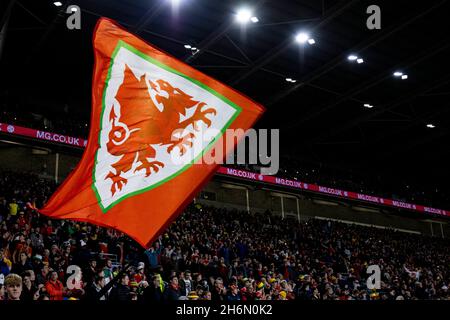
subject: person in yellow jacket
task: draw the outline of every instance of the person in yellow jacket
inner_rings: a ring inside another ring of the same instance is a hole
[[[18,212],[18,204],[17,204],[15,199],[13,199],[11,203],[10,202],[8,206],[9,210],[9,216],[12,217],[16,217]]]

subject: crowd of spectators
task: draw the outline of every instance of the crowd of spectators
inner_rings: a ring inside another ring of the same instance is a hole
[[[51,220],[34,210],[43,204],[55,188],[53,183],[25,173],[2,172],[0,176],[0,300],[108,300],[112,301],[133,300],[147,301],[198,300],[230,301],[277,300],[375,300],[450,299],[450,244],[448,240],[398,232],[391,230],[364,227],[314,219],[300,223],[282,219],[269,213],[250,213],[191,204],[147,251],[120,232],[83,223],[65,220]],[[379,265],[381,272],[380,289],[367,288],[368,265]]]

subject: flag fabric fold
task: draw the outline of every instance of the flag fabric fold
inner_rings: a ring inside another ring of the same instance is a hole
[[[78,220],[116,229],[125,233],[147,248],[155,239],[194,197],[219,167],[217,163],[209,164],[202,160],[205,155],[211,155],[217,145],[222,143],[226,129],[249,129],[264,112],[263,107],[233,89],[202,73],[128,32],[110,19],[100,18],[95,29],[93,40],[95,63],[92,82],[92,104],[90,132],[87,146],[79,164],[39,212],[54,218]],[[224,150],[224,156],[235,147],[235,143]]]

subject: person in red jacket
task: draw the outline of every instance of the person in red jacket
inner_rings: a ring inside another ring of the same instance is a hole
[[[50,279],[46,282],[45,286],[46,290],[50,297],[50,300],[63,300],[63,295],[64,287],[62,283],[58,279],[58,273],[55,271],[53,271],[50,276]]]

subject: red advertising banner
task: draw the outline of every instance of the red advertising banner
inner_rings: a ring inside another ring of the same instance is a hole
[[[400,208],[418,212],[446,216],[450,216],[450,211],[439,209],[388,199],[337,189],[330,188],[313,184],[271,176],[267,176],[252,172],[226,167],[220,167],[217,173],[222,175],[238,177],[247,180],[257,181],[277,185],[324,194],[328,194],[337,197],[362,201],[392,207]],[[85,147],[87,144],[87,140],[28,128],[8,124],[0,123],[0,132],[29,137],[41,140],[65,144],[78,147]]]
[[[0,132],[29,137],[41,140],[44,140],[52,142],[65,144],[73,146],[81,147],[85,147],[87,144],[87,140],[81,138],[77,138],[59,134],[47,132],[19,126],[8,124],[0,123]]]
[[[399,201],[395,200],[382,198],[343,190],[330,188],[302,182],[270,176],[266,176],[259,174],[242,170],[224,167],[220,167],[217,173],[228,176],[233,176],[248,180],[263,182],[271,184],[280,185],[298,189],[310,191],[318,193],[327,194],[338,197],[368,202],[387,206],[400,208],[420,212],[446,216],[450,216],[450,211],[423,206]]]

